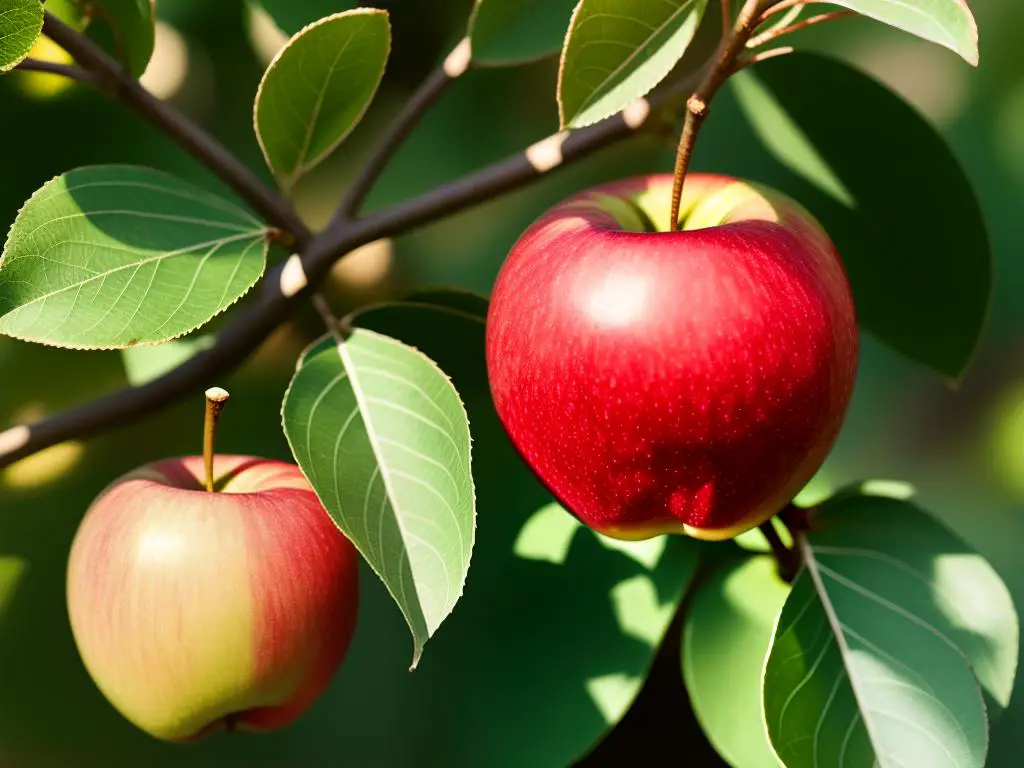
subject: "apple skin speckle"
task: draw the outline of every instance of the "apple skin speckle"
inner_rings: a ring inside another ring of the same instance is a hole
[[[850,402],[859,356],[855,309],[844,268],[832,242],[807,212],[778,193],[721,176],[694,174],[687,177],[684,210],[705,210],[699,227],[676,232],[626,230],[620,202],[654,206],[672,186],[672,176],[639,177],[591,190],[556,206],[531,226],[512,249],[497,279],[488,317],[487,360],[491,389],[497,411],[516,449],[552,493],[585,524],[612,537],[635,539],[666,533],[684,533],[704,539],[726,539],[763,522],[781,509],[818,470],[835,441]]]

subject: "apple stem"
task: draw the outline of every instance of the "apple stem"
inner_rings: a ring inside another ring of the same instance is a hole
[[[800,566],[800,558],[798,550],[788,548],[782,541],[771,520],[769,520],[759,526],[760,531],[770,545],[776,560],[778,572],[781,579],[788,583],[792,583],[796,576]]]
[[[205,394],[206,402],[204,428],[203,452],[205,469],[205,488],[207,492],[214,492],[214,462],[216,430],[220,415],[230,395],[227,391],[219,387],[214,387],[207,390]]]
[[[685,118],[676,155],[670,224],[670,231],[678,230],[683,185],[689,166],[698,133],[708,113],[710,102],[730,75],[734,73],[736,61],[745,48],[747,42],[754,34],[759,23],[762,12],[774,4],[773,0],[746,0],[737,17],[735,24],[731,29],[726,24],[712,63],[693,94],[687,99]]]

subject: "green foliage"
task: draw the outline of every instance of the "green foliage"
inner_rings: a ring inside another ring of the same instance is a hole
[[[43,8],[39,0],[0,0],[0,72],[5,72],[11,69],[26,57],[40,35],[44,17]]]
[[[761,701],[761,674],[777,617],[789,593],[789,587],[778,577],[774,557],[758,556],[717,569],[698,590],[686,619],[682,649],[682,670],[692,706],[705,734],[722,757],[734,768],[777,768],[777,760],[764,730]]]
[[[212,347],[216,338],[211,335],[203,335],[192,338],[171,340],[158,345],[133,347],[120,351],[128,383],[136,387],[141,386],[169,372],[183,364],[196,355]]]
[[[581,0],[576,8],[561,57],[558,87],[559,113],[562,127],[577,128],[591,124],[615,114],[637,98],[645,95],[666,77],[684,55],[696,32],[709,0],[653,0],[642,2],[631,0]]]
[[[468,31],[472,44],[473,63],[486,66],[508,66],[530,62],[555,53],[562,47],[573,11],[577,0],[476,0]]]
[[[68,172],[47,183],[24,205],[11,230],[0,263],[0,333],[53,346],[95,349],[164,342],[198,328],[242,297],[263,274],[267,249],[266,228],[241,208],[163,172],[127,166],[93,166]]]
[[[889,346],[951,378],[960,378],[971,359],[982,333],[990,298],[992,272],[990,246],[979,203],[958,161],[933,127],[905,102],[872,79],[842,63],[813,54],[799,53],[762,63],[751,72],[742,72],[730,82],[753,131],[781,167],[755,175],[801,202],[820,220],[841,254],[850,279],[861,325]]]
[[[972,14],[965,0],[827,0],[833,4],[850,9],[952,50],[972,65],[978,65],[978,29]]]
[[[847,492],[822,506],[804,545],[805,571],[798,577],[778,621],[764,675],[764,711],[769,735],[776,751],[788,768],[826,764],[901,766],[984,766],[988,743],[988,726],[982,690],[989,696],[989,713],[994,716],[1008,702],[1018,655],[1018,622],[1011,598],[993,569],[956,537],[908,502]]]
[[[95,0],[94,5],[98,7],[97,16],[110,24],[112,28],[120,57],[132,75],[139,76],[144,72],[153,53],[155,42],[155,0]]]
[[[268,164],[286,188],[329,155],[360,121],[371,102],[383,75],[391,45],[390,23],[386,12],[373,9],[357,9],[320,20],[292,38],[267,69],[260,84],[254,107],[254,120],[257,137]]]
[[[390,591],[405,616],[414,639],[413,667],[418,663],[423,647],[461,597],[471,557],[475,530],[475,498],[470,466],[470,435],[466,412],[452,383],[436,365],[417,350],[370,330],[355,329],[342,343],[329,336],[304,353],[283,404],[284,429],[296,459],[341,530],[350,538]]]

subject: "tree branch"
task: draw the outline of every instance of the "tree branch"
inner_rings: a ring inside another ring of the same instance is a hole
[[[675,166],[670,225],[671,230],[677,230],[683,185],[699,131],[708,114],[709,104],[719,89],[735,70],[735,63],[758,25],[760,16],[770,0],[746,0],[731,31],[725,31],[712,64],[704,77],[686,103],[686,115],[678,147]]]
[[[432,72],[408,101],[379,142],[357,180],[350,189],[335,215],[334,222],[356,216],[379,177],[402,144],[419,123],[423,116],[454,81],[468,70],[471,57],[471,49],[467,37],[454,49],[441,66]]]
[[[174,140],[205,165],[269,223],[293,235],[299,248],[310,241],[311,233],[288,202],[268,186],[221,144],[173,107],[154,97],[115,60],[89,39],[47,12],[43,28],[44,34],[71,55],[80,67],[91,73],[117,99],[127,105]]]
[[[699,72],[647,101],[640,99],[618,115],[579,131],[558,133],[509,158],[408,201],[359,220],[338,220],[312,241],[301,257],[295,256],[266,276],[259,300],[239,314],[219,334],[213,347],[194,357],[172,371],[138,388],[129,388],[28,425],[19,425],[0,433],[0,467],[64,441],[91,437],[158,411],[213,384],[225,374],[245,361],[274,329],[298,309],[339,258],[361,246],[386,237],[392,237],[469,208],[526,185],[567,164],[575,162],[634,134],[644,125],[652,111],[691,89],[703,73]]]
[[[86,84],[96,86],[100,85],[100,78],[79,66],[28,58],[21,61],[14,69],[18,71],[37,72],[60,76]]]

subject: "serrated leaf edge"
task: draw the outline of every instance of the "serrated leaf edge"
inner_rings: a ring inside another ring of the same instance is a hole
[[[290,189],[296,181],[331,154],[352,132],[359,124],[373,102],[385,71],[392,47],[392,38],[389,13],[385,10],[366,7],[361,7],[333,14],[306,25],[290,38],[286,44],[277,52],[264,72],[257,89],[253,104],[253,124],[256,137],[262,153],[268,165],[277,177],[283,188]],[[264,88],[269,76],[281,59],[300,38],[315,28],[332,22],[344,17],[381,15],[387,20],[388,34],[383,66],[376,78],[377,82],[370,97],[349,128],[315,158],[309,158],[305,163],[301,163],[289,173],[283,174],[273,163],[265,145],[259,125],[258,112]]]
[[[470,466],[469,478],[472,505],[469,541],[469,557],[466,564],[466,573],[455,594],[451,609],[441,622],[447,620],[463,597],[475,550],[477,521],[476,500],[476,484],[472,469],[473,434],[468,414],[461,396],[450,377],[428,356],[414,346],[369,329],[359,328],[360,333],[370,334],[385,342],[412,352],[419,356],[445,380],[455,395],[465,421],[469,438],[467,456]],[[402,614],[413,638],[414,648],[410,671],[416,670],[426,643],[434,634],[428,633],[426,639],[420,642],[403,605],[376,565],[372,563],[357,542],[351,541],[364,560],[385,587]],[[308,353],[328,340],[332,341],[339,355],[343,369],[350,371],[345,361],[348,357],[332,333],[326,333],[305,347],[296,365],[296,375],[302,369],[304,359]],[[296,376],[293,376],[282,400],[281,419],[284,433],[294,456],[285,416],[285,406],[292,392]],[[374,438],[369,438],[375,458],[380,465],[380,454]],[[301,465],[296,459],[297,466],[320,498],[319,493]],[[356,400],[360,407],[360,418],[365,421],[363,401],[357,393]],[[392,497],[390,485],[386,483],[385,488],[388,492],[389,504]],[[320,499],[327,514],[326,504]],[[331,515],[331,520],[338,524]]]
[[[0,74],[8,72],[15,68],[19,64],[28,56],[31,51],[31,45],[28,51],[27,49],[24,54],[20,56],[8,64],[0,67]],[[38,41],[42,31],[45,15],[41,2],[39,5],[38,24],[35,33],[35,39]]]
[[[207,191],[169,172],[140,165],[124,164],[99,164],[76,168],[54,176],[33,192],[19,209],[5,239],[3,248],[0,252],[0,270],[2,270],[13,236],[14,227],[21,219],[30,204],[54,182],[73,173],[89,170],[126,169],[154,173],[194,187],[194,190],[202,196],[233,209],[263,229],[253,231],[253,239],[263,238],[263,267],[255,280],[235,299],[202,323],[162,340],[140,342],[129,345],[84,345],[60,344],[50,341],[0,330],[0,337],[7,337],[48,347],[81,351],[107,351],[156,346],[179,339],[205,326],[215,318],[225,313],[245,297],[260,280],[265,272],[270,245],[268,228],[243,208],[229,200]]]

